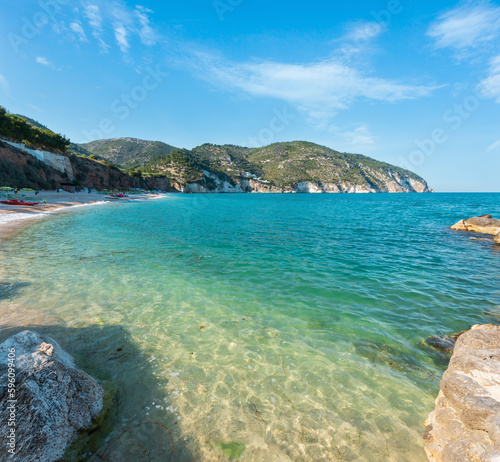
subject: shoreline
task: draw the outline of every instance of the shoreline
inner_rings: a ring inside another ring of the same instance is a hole
[[[81,192],[75,193],[48,191],[41,191],[40,198],[46,200],[46,203],[28,207],[26,206],[11,206],[4,204],[0,204],[0,241],[8,238],[17,232],[34,223],[39,220],[58,212],[87,206],[110,203],[125,202],[156,199],[159,195],[140,194],[114,201],[105,199],[105,195],[93,192],[94,193]]]

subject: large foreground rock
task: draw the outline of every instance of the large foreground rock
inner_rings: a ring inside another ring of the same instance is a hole
[[[449,366],[442,378],[440,391],[436,401],[435,410],[429,414],[426,424],[426,431],[424,435],[426,453],[430,462],[489,462],[500,461],[500,326],[482,325],[473,328],[458,338]]]
[[[495,235],[497,242],[500,242],[500,219],[493,219],[491,215],[482,215],[484,216],[470,218],[466,220],[461,220],[450,228],[451,230],[467,231]]]
[[[73,358],[67,353],[51,338],[31,331],[24,331],[8,339],[0,345],[0,407],[2,415],[2,424],[0,428],[0,460],[29,462],[34,461],[52,462],[61,458],[70,444],[74,441],[79,431],[89,429],[102,410],[104,391],[93,378],[75,367]],[[15,375],[15,390],[10,384]],[[15,430],[15,446],[12,444],[14,440],[11,429]],[[15,422],[15,426],[10,424],[9,420]],[[12,400],[17,400],[12,407]]]

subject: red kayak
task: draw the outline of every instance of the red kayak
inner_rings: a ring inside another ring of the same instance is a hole
[[[9,200],[7,201],[0,201],[0,203],[9,205],[24,206],[32,206],[40,204],[37,202],[27,202],[15,200]]]

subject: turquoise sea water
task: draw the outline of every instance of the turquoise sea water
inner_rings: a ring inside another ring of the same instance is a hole
[[[0,306],[1,340],[19,329],[31,326],[54,337],[89,371],[115,387],[117,393],[103,429],[95,433],[79,456],[80,460],[133,461],[151,460],[192,461],[238,460],[245,461],[425,461],[422,438],[426,416],[432,409],[447,360],[421,343],[429,335],[461,331],[477,323],[498,322],[500,314],[500,246],[447,228],[462,218],[487,213],[500,216],[500,194],[313,195],[178,195],[152,201],[99,205],[54,215],[1,243]]]

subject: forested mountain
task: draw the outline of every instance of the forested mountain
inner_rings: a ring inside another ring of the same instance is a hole
[[[197,147],[192,150],[175,150],[167,155],[158,156],[140,167],[141,171],[150,174],[165,174],[175,183],[190,190],[198,192],[209,191],[233,191],[286,192],[294,191],[303,192],[426,192],[431,191],[424,179],[409,171],[359,154],[342,153],[310,142],[296,141],[285,143],[276,143],[265,147],[252,149],[231,145],[222,146],[207,144]]]
[[[116,138],[114,139],[106,139],[98,140],[83,144],[77,145],[77,149],[82,147],[86,152],[108,161],[122,168],[132,168],[147,162],[157,156],[167,154],[174,150],[174,147],[159,141],[148,141],[131,138]]]

